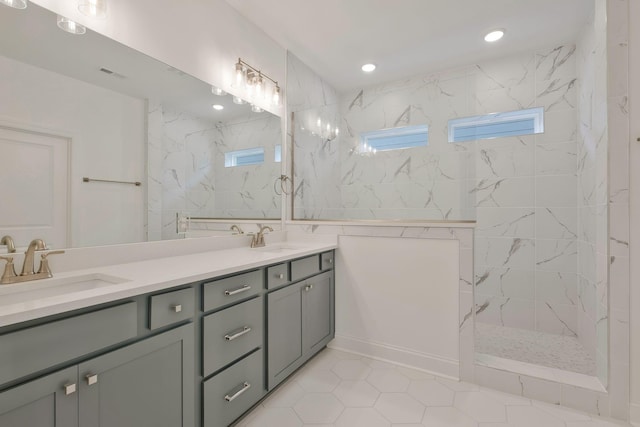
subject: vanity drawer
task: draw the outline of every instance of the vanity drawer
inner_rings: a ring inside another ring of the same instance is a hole
[[[193,288],[178,290],[156,295],[150,296],[150,304],[149,313],[150,322],[149,326],[152,330],[158,328],[188,319],[194,316],[195,310],[195,293]]]
[[[22,377],[118,343],[137,336],[137,304],[133,301],[116,306],[55,321],[18,331],[0,335],[0,384]]]
[[[259,297],[204,317],[203,322],[203,360],[204,376],[209,375],[254,349],[263,345],[263,299]]]
[[[321,254],[321,270],[329,270],[334,268],[334,262],[335,264],[334,255],[334,251],[329,251],[331,252],[325,252]]]
[[[316,274],[320,272],[319,256],[318,254],[292,261],[291,264],[291,280],[294,281]]]
[[[259,350],[203,383],[204,427],[225,427],[254,405],[265,394],[263,375],[263,350]]]
[[[257,270],[251,272],[240,274],[223,279],[205,283],[204,286],[203,311],[208,311],[242,300],[257,294],[263,287],[263,270]]]
[[[288,263],[283,263],[281,264],[275,265],[267,268],[267,288],[271,289],[289,282]]]

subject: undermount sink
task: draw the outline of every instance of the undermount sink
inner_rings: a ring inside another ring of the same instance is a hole
[[[276,244],[268,245],[258,248],[254,248],[254,250],[262,252],[280,253],[284,253],[293,251],[301,249],[302,247],[285,244]]]
[[[22,303],[38,299],[56,297],[68,294],[93,290],[123,283],[130,280],[108,275],[94,273],[82,275],[66,277],[46,279],[29,282],[17,283],[0,287],[0,305]]]

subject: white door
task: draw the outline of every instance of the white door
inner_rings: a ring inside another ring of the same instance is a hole
[[[69,152],[69,139],[7,127],[0,126],[0,238],[5,235],[11,235],[18,247],[27,246],[32,239],[41,238],[52,248],[64,248],[68,246]]]

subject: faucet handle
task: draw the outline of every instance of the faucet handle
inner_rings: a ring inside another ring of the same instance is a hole
[[[52,277],[52,273],[50,269],[48,259],[47,257],[50,255],[60,254],[64,254],[66,252],[63,250],[52,250],[54,251],[50,251],[41,253],[41,260],[40,267],[38,271],[38,274],[44,274],[48,276],[46,277]]]
[[[9,255],[10,256],[0,256],[0,260],[6,261],[5,269],[1,278],[0,279],[0,284],[12,283],[11,279],[17,276],[13,262],[13,256]]]

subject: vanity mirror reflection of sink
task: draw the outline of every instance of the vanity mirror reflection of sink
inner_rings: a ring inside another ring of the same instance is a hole
[[[129,280],[125,278],[115,276],[96,273],[64,277],[57,277],[28,282],[0,286],[0,306],[29,303],[30,301],[47,299],[61,297],[67,297],[71,294],[94,291],[128,282]]]
[[[237,104],[229,94],[215,95],[210,84],[90,30],[82,35],[70,35],[57,28],[55,14],[31,2],[25,10],[0,7],[0,27],[10,36],[0,40],[0,136],[0,199],[17,201],[8,209],[0,209],[0,235],[12,234],[18,246],[25,246],[35,235],[56,249],[184,238],[177,228],[177,214],[200,218],[241,219],[280,219],[280,196],[273,191],[273,182],[281,175],[280,148],[282,138],[280,117],[267,111],[253,112],[250,104]],[[122,182],[118,183],[93,181],[95,178]],[[251,164],[243,163],[244,155],[253,159]]]

